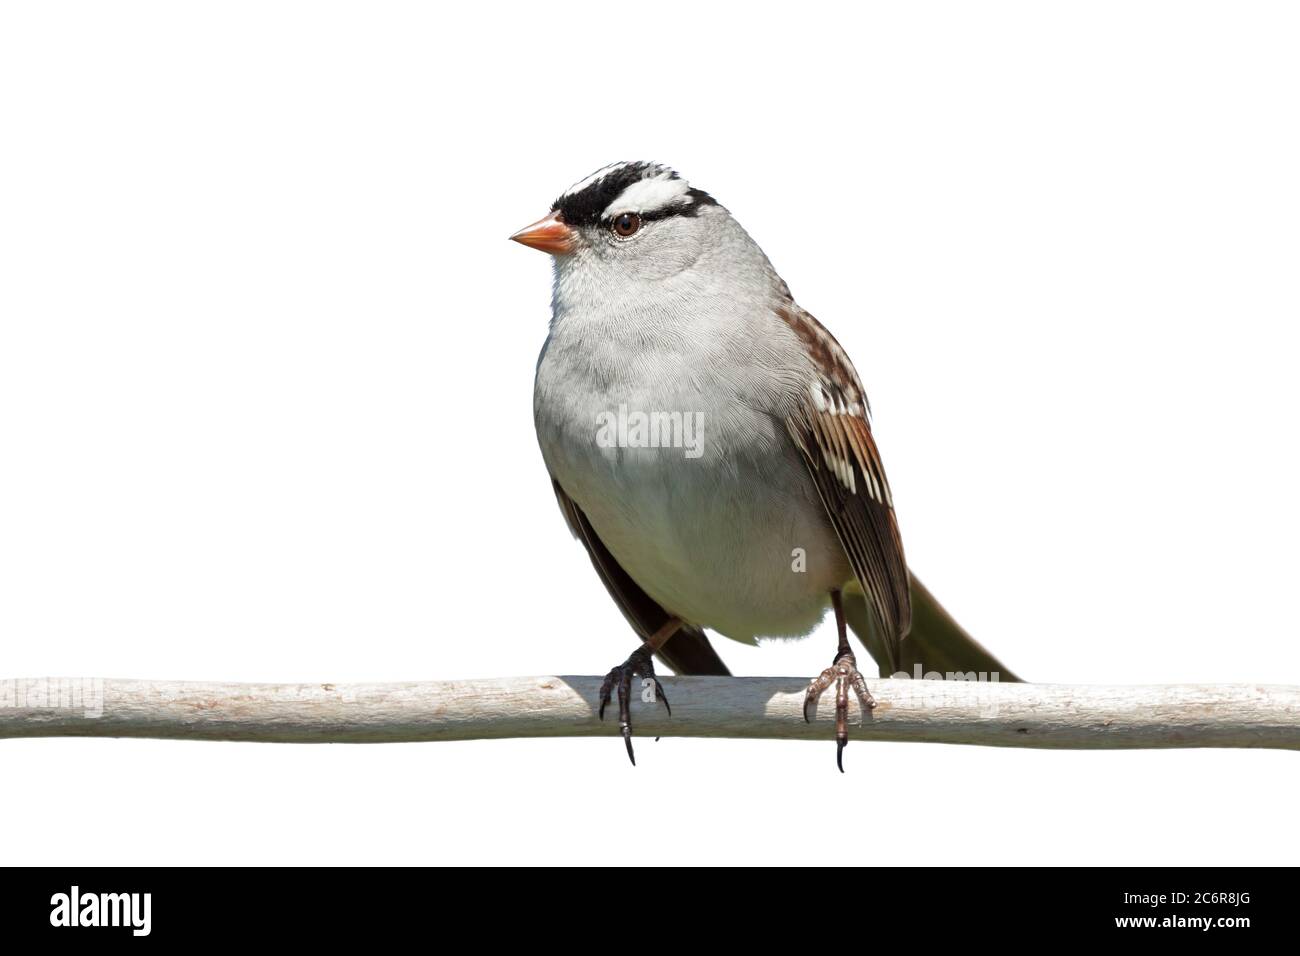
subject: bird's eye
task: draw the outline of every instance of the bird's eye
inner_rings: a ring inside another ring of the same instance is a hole
[[[641,217],[635,213],[625,212],[615,217],[612,222],[611,227],[618,236],[626,238],[637,232],[641,225]]]

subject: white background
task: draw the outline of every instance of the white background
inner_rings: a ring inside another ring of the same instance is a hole
[[[1283,4],[688,5],[528,3],[469,11],[445,4],[6,4],[0,29],[0,678],[60,674],[188,679],[343,681],[602,672],[632,649],[632,636],[559,517],[532,432],[531,377],[548,318],[550,267],[546,257],[505,240],[572,182],[616,158],[664,160],[727,205],[767,251],[798,297],[846,346],[868,386],[911,564],[960,620],[1022,674],[1041,682],[1300,682],[1296,333],[1300,247],[1297,15]],[[857,829],[862,861],[888,863],[1295,863],[1296,756],[1282,751],[1065,752],[854,743],[838,775],[831,744],[643,739],[635,770],[616,739],[329,747],[59,739],[0,741],[7,863],[842,862],[831,821]],[[825,628],[803,642],[719,649],[736,673],[808,676],[826,664],[834,638]]]

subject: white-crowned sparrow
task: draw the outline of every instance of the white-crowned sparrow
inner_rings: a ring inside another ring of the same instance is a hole
[[[539,441],[563,514],[643,644],[603,682],[600,711],[617,688],[622,733],[632,758],[628,701],[632,676],[640,676],[664,700],[653,670],[652,654],[683,674],[728,674],[702,631],[706,627],[738,641],[807,635],[833,606],[840,640],[833,664],[809,684],[804,715],[832,683],[837,693],[837,763],[846,744],[849,689],[865,714],[874,704],[845,637],[847,621],[887,676],[917,663],[930,670],[997,672],[1001,680],[1016,679],[952,620],[907,570],[889,486],[870,427],[865,392],[847,355],[824,326],[798,306],[765,255],[724,207],[663,165],[622,161],[603,168],[561,194],[549,215],[510,238],[554,255],[553,318],[536,370],[534,413]]]

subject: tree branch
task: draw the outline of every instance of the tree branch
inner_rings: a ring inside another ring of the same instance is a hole
[[[283,742],[381,742],[617,735],[617,719],[608,711],[604,723],[595,716],[599,677],[568,676],[374,684],[254,684],[133,680],[41,679],[0,681],[0,738],[67,736],[128,737]],[[958,681],[884,680],[868,682],[879,706],[858,727],[856,702],[852,703],[852,739],[1085,749],[1211,747],[1300,749],[1300,687],[1275,685],[1183,685],[1105,686],[972,683]],[[833,738],[833,690],[824,695],[814,724],[804,724],[801,711],[806,680],[791,678],[663,678],[673,715],[634,696],[633,719],[636,735],[825,740]]]

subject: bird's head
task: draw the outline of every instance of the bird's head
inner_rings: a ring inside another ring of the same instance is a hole
[[[547,216],[513,235],[510,239],[554,255],[558,282],[573,276],[585,282],[620,283],[663,279],[688,269],[714,241],[726,212],[709,194],[693,187],[669,167],[649,162],[619,162],[606,166],[575,184],[557,198]]]

